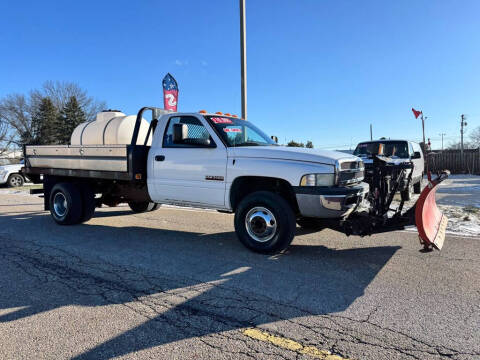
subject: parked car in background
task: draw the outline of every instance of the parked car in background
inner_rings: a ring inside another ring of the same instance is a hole
[[[0,166],[0,184],[6,184],[10,187],[16,187],[24,185],[25,180],[24,176],[19,172],[24,165],[23,159],[20,163],[4,165]]]
[[[400,184],[400,191],[403,200],[410,200],[414,192],[418,194],[422,191],[422,182],[424,171],[424,157],[420,145],[417,143],[405,140],[389,140],[381,139],[372,141],[362,142],[358,144],[353,154],[361,158],[365,165],[365,179],[368,183],[368,177],[372,172],[373,161],[372,156],[379,153],[379,148],[382,144],[383,150],[383,155],[389,158],[392,163],[397,164],[406,162],[410,162],[414,164],[412,178],[408,188],[406,182]]]

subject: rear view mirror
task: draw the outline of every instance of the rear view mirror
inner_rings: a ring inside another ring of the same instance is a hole
[[[412,159],[420,159],[421,157],[421,153],[417,151],[415,152],[414,153],[412,157]]]

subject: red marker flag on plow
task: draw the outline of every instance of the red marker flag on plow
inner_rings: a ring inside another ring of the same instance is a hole
[[[412,106],[412,111],[416,119],[417,118],[422,114],[422,111],[419,111],[415,110]]]
[[[162,84],[163,86],[164,106],[164,110],[169,110],[175,112],[177,111],[178,97],[178,85],[176,81],[173,76],[169,73],[163,78]]]

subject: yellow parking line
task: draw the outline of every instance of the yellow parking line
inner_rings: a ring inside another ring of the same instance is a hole
[[[261,341],[270,343],[278,347],[299,353],[308,355],[318,359],[327,360],[348,360],[337,355],[333,355],[328,351],[319,349],[313,346],[305,346],[293,340],[271,334],[270,333],[253,328],[250,328],[243,330],[243,334],[251,338]]]

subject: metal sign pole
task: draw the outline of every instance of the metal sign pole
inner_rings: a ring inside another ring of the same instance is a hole
[[[246,120],[247,118],[247,82],[246,45],[246,33],[245,4],[245,0],[239,0],[240,10],[240,41],[241,63],[241,92],[242,118]]]

